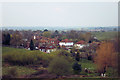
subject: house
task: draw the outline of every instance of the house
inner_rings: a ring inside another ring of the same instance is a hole
[[[48,42],[55,45],[58,45],[59,42],[58,39],[54,38],[53,39],[49,39]]]
[[[43,52],[49,53],[53,51],[56,51],[56,46],[55,46],[52,44],[41,44],[43,45],[39,46],[39,50]]]
[[[59,42],[57,38],[49,38],[42,36],[32,36],[32,38],[34,41],[34,45],[36,50],[39,50],[43,52],[49,53],[56,50],[56,46],[58,46],[58,42]],[[29,46],[30,48],[30,43],[31,42],[27,43],[27,49],[30,50]]]
[[[72,43],[74,42],[67,39],[60,41],[59,44],[60,47],[64,47],[63,46],[67,48],[68,49],[72,48],[74,43]]]
[[[26,49],[30,50],[30,43],[31,42],[27,41]]]
[[[73,45],[77,48],[75,49],[81,49],[86,46],[88,46],[88,44],[84,43],[86,42],[82,40],[78,42]]]

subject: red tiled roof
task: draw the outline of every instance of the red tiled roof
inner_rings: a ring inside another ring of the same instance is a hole
[[[69,40],[67,40],[69,39],[65,39],[60,42],[74,42]]]
[[[45,46],[44,45],[40,46],[39,50],[40,49],[53,49],[57,47],[52,44],[49,44]]]
[[[84,44],[86,42],[82,40],[76,43],[77,44]]]

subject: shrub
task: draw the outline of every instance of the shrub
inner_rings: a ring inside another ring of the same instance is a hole
[[[3,50],[2,58],[3,56],[2,60],[3,58],[3,62],[7,62],[14,65],[23,65],[36,64],[40,64],[42,61],[42,64],[48,65],[51,59],[51,56],[48,56],[50,55],[39,51],[33,50],[35,51],[30,51],[23,49],[9,48],[4,47]]]
[[[80,58],[79,53],[77,53],[75,59],[77,60],[75,61],[80,61]]]
[[[88,60],[92,60],[93,59],[91,55],[89,55],[88,58]]]
[[[73,64],[73,69],[75,74],[79,74],[80,73],[82,69],[81,70],[81,65],[76,62],[76,63]]]
[[[52,58],[57,57],[63,57],[67,60],[72,63],[74,60],[74,59],[75,58],[71,57],[71,53],[68,52],[68,51],[61,49],[54,52],[51,52],[49,56],[52,56]]]
[[[69,62],[63,57],[55,57],[50,63],[48,68],[48,72],[56,74],[58,76],[69,75],[70,74],[72,70],[72,66],[70,62]]]

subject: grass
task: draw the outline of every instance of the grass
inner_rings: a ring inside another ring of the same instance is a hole
[[[41,61],[42,60],[45,65],[46,63],[49,64],[49,60],[50,62],[52,58],[57,56],[54,55],[56,55],[60,56],[61,55],[65,55],[67,53],[69,56],[69,52],[65,52],[65,54],[62,54],[64,52],[58,51],[50,53],[52,54],[47,54],[39,51],[37,50],[31,51],[24,49],[20,49],[7,47],[3,47],[2,49],[3,63],[4,64],[8,63],[9,64],[9,60],[13,62],[11,63],[17,63],[15,62],[19,63],[20,61],[20,63],[29,62],[27,61],[31,62],[32,62],[32,61],[36,63],[37,62]],[[25,75],[29,75],[37,71],[35,70],[34,69],[19,65],[15,64],[12,66],[10,65],[11,66],[7,65],[9,66],[3,66],[3,75],[7,75],[9,70],[13,68],[16,68],[16,72],[17,71],[19,76]],[[87,68],[91,71],[97,70],[96,69],[96,68],[95,64],[91,61],[84,59],[83,59],[79,61],[79,65],[80,63],[82,67],[82,71],[81,74],[86,75],[90,75],[94,76],[95,74],[96,73],[89,74],[84,72],[84,69]],[[69,59],[68,59],[71,63],[72,65],[73,60],[72,62],[72,58],[71,58]],[[34,63],[32,63],[30,64],[34,65]],[[66,60],[68,57],[67,55],[67,57]],[[61,54],[59,54],[60,52]],[[45,68],[44,66],[43,68]],[[8,62],[7,61],[8,59]]]
[[[96,68],[95,64],[91,61],[86,59],[83,59],[78,63],[81,64],[83,69],[85,68],[89,68],[89,70],[93,70],[92,71],[96,69]]]
[[[41,60],[43,63],[42,65],[48,65],[49,61],[50,61],[49,58],[50,60],[49,54],[47,54],[43,52],[36,50],[32,51],[24,49],[13,48],[7,47],[2,47],[2,57],[3,67],[2,69],[3,73],[2,71],[3,77],[4,75],[8,75],[8,76],[12,74],[10,73],[14,73],[11,75],[14,76],[14,75],[18,77],[21,76],[25,75],[29,75],[37,71],[31,68],[26,67],[24,66],[31,65],[40,65]]]
[[[13,68],[16,68],[17,74],[18,76],[17,77],[25,75],[29,75],[37,71],[35,70],[27,67],[21,66],[10,66],[6,67],[3,67],[2,70],[2,72],[3,70],[2,75],[10,75],[8,74],[9,72],[8,71]]]
[[[82,70],[80,73],[80,74],[85,75],[92,76],[96,76],[97,74],[93,72],[96,70],[96,66],[93,62],[86,59],[83,59],[79,61],[79,64],[81,64]],[[86,68],[92,72],[94,73],[87,73],[83,70]]]
[[[116,31],[112,31],[110,32],[92,32],[92,34],[96,36],[98,39],[99,40],[108,40],[112,39],[116,37],[118,33],[117,31],[115,32]]]
[[[49,54],[47,54],[38,50],[30,51],[31,50],[21,49],[7,47],[3,47],[2,50],[2,58],[3,62],[7,62],[16,64],[19,63],[23,65],[24,65],[28,64],[26,65],[31,64],[36,64],[40,62],[41,61],[49,61],[50,57]]]
[[[35,70],[27,67],[22,67],[24,66],[34,65],[32,66],[36,65],[40,65],[41,67],[41,65],[44,67],[39,69],[46,69],[48,67],[49,63],[53,58],[53,57],[57,57],[54,55],[58,55],[59,51],[54,53],[53,55],[42,52],[38,50],[30,51],[31,50],[22,49],[7,47],[2,47],[2,56],[3,58],[2,57],[3,62],[2,60],[3,64],[3,75],[7,75],[7,74],[9,75],[13,72],[12,76],[18,73],[19,76],[24,75],[28,75],[34,72],[35,72]],[[15,71],[16,71],[18,72],[14,72],[14,67],[15,69],[16,67]],[[11,70],[12,68],[13,70]]]

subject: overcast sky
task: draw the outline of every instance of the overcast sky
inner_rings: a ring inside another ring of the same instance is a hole
[[[48,2],[30,3],[26,2],[20,3],[15,3],[10,2],[12,3],[2,3],[2,26],[88,26],[86,27],[93,26],[117,26],[118,24],[118,3],[112,2],[83,2],[71,2],[73,3],[68,2],[64,3],[66,2]]]

